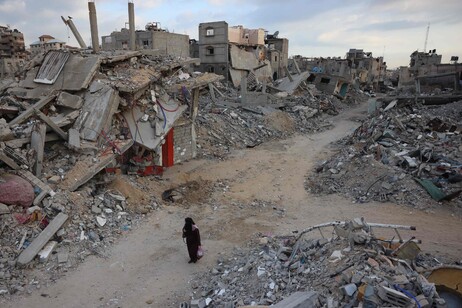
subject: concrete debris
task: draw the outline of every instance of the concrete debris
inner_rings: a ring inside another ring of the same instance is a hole
[[[55,249],[58,243],[55,241],[49,241],[38,254],[40,262],[47,262],[50,256]]]
[[[429,208],[442,201],[451,202],[458,209],[462,204],[460,182],[462,159],[460,148],[462,141],[462,129],[461,122],[462,106],[460,102],[443,105],[417,107],[411,102],[396,103],[394,99],[392,108],[378,109],[350,136],[337,143],[339,154],[319,164],[315,171],[306,178],[306,189],[314,193],[343,193],[352,196],[356,202],[366,202],[370,200],[409,204],[418,208]],[[333,168],[338,173],[332,174]]]
[[[349,99],[343,102],[333,96],[327,95],[315,90],[299,90],[298,94],[276,99],[275,103],[255,104],[244,105],[235,100],[224,98],[214,102],[211,97],[203,97],[201,101],[202,107],[198,117],[198,139],[200,150],[199,155],[207,157],[223,157],[233,148],[251,148],[257,146],[265,141],[287,137],[297,132],[307,133],[326,130],[334,125],[329,119],[331,115],[336,115],[343,109],[361,99],[362,95],[351,90]],[[238,94],[232,89],[221,88],[226,97],[234,98]],[[259,96],[262,92],[247,92]],[[308,93],[314,93],[313,97]]]
[[[39,235],[19,256],[17,260],[18,263],[24,265],[30,262],[45,245],[61,227],[65,223],[69,216],[60,212],[50,223]]]
[[[0,223],[0,259],[31,268],[41,266],[35,256],[40,253],[42,262],[47,266],[47,274],[51,280],[69,267],[74,267],[91,254],[104,256],[106,248],[119,236],[140,222],[144,214],[158,207],[155,196],[145,194],[142,187],[128,178],[119,183],[122,173],[130,174],[135,164],[141,176],[162,174],[167,161],[178,162],[195,157],[197,153],[195,127],[201,89],[224,78],[217,75],[191,72],[190,66],[195,60],[130,51],[103,52],[91,55],[81,51],[50,51],[44,56],[34,58],[17,77],[17,82],[2,82],[0,105]],[[0,277],[0,293],[7,294],[32,290],[36,285],[26,283],[30,277],[23,275],[21,267],[0,263],[1,273],[8,272],[7,277]],[[143,110],[135,119],[132,110]],[[168,139],[167,134],[173,135],[178,130],[175,138]],[[146,136],[155,136],[153,144]],[[54,242],[53,247],[47,245],[51,238]],[[117,185],[116,189],[108,189],[108,185]],[[172,141],[164,146],[165,139]],[[176,147],[181,149],[177,156]],[[188,153],[184,145],[189,145]]]
[[[420,253],[412,260],[405,261],[395,256],[392,249],[397,244],[379,235],[381,227],[392,229],[398,228],[410,230],[410,226],[402,226],[368,223],[361,219],[348,222],[336,222],[323,224],[305,229],[299,236],[265,236],[269,242],[261,245],[259,236],[254,239],[249,248],[236,248],[230,256],[220,256],[215,265],[208,273],[198,274],[191,284],[194,301],[210,297],[212,307],[227,307],[228,302],[237,307],[247,305],[252,306],[261,305],[279,307],[359,307],[411,307],[417,297],[423,302],[427,300],[430,305],[443,300],[436,291],[435,284],[430,283],[421,273],[427,269],[430,273],[438,263],[432,255]],[[367,240],[360,244],[354,243],[350,250],[349,239],[337,236],[319,239],[304,237],[305,231],[321,228],[331,228],[338,226],[350,231],[352,226],[363,230]],[[330,255],[338,255],[340,250],[344,254],[343,258],[332,264]],[[277,257],[281,251],[289,258]],[[294,304],[305,300],[310,304]],[[304,294],[298,290],[307,290]],[[222,289],[227,290],[220,295]]]

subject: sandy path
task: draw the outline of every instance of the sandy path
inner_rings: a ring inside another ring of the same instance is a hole
[[[270,142],[253,149],[235,151],[227,161],[198,160],[174,166],[163,176],[169,181],[160,184],[151,180],[152,186],[173,186],[192,180],[223,181],[225,188],[214,192],[207,203],[187,206],[175,204],[153,212],[141,226],[126,236],[110,249],[110,257],[106,259],[91,257],[77,269],[55,283],[27,297],[20,298],[1,306],[8,307],[178,307],[178,303],[189,298],[190,290],[188,281],[194,273],[202,271],[213,265],[217,257],[229,251],[235,246],[247,242],[255,232],[285,234],[322,222],[347,219],[361,216],[372,222],[417,225],[416,236],[424,241],[421,248],[430,252],[437,252],[454,257],[462,255],[462,226],[460,217],[453,217],[447,209],[442,208],[430,213],[388,203],[353,204],[351,200],[335,195],[319,197],[309,195],[304,188],[305,176],[315,163],[332,152],[328,144],[345,136],[354,130],[358,124],[348,119],[360,116],[366,106],[353,110],[334,118],[335,126],[332,130],[307,136],[296,136],[287,140]],[[189,265],[185,246],[181,239],[180,231],[184,217],[189,215],[195,218],[200,227],[204,245],[207,249],[207,255],[198,264]]]

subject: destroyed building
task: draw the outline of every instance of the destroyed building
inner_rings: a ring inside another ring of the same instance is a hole
[[[387,77],[386,64],[381,57],[374,58],[371,52],[365,52],[361,49],[350,49],[346,54],[345,58],[337,57],[310,57],[294,56],[289,63],[289,67],[292,72],[299,70],[311,72],[308,81],[315,84],[317,88],[327,93],[331,93],[341,98],[345,98],[351,84],[358,88],[378,90]]]
[[[281,78],[285,76],[285,69],[288,59],[288,40],[280,38],[274,35],[268,38],[264,29],[248,29],[241,26],[229,27],[225,21],[218,22],[209,22],[199,24],[199,57],[201,60],[200,70],[204,72],[212,72],[222,75],[231,80],[235,87],[239,86],[243,76],[247,76],[250,82],[256,79],[261,81],[274,79],[274,77]]]
[[[410,56],[410,62],[409,67],[414,70],[417,70],[419,67],[429,65],[436,65],[441,64],[442,56],[437,54],[435,49],[434,49],[427,52],[429,53],[425,52],[414,51]]]
[[[373,57],[372,52],[365,52],[361,49],[350,49],[346,55],[346,59],[351,62],[351,66],[353,78],[358,80],[362,84],[372,85],[377,91],[380,83],[381,85],[384,81],[386,76],[386,62],[383,61],[383,57]]]
[[[25,49],[24,38],[23,33],[22,33],[16,29],[11,29],[5,26],[0,26],[0,77],[2,78],[15,72],[24,64],[28,54]]]
[[[160,23],[154,22],[156,23],[149,23],[145,26],[146,30],[138,30],[135,32],[136,38],[135,44],[137,49],[148,49],[157,50],[159,55],[172,55],[180,57],[189,57],[189,36],[186,35],[168,32],[167,30],[160,28]],[[107,51],[112,50],[129,50],[130,32],[128,28],[123,28],[119,31],[115,31],[106,36],[102,36],[102,49]]]
[[[59,50],[65,48],[65,44],[67,43],[59,39],[55,39],[54,37],[50,35],[44,34],[39,37],[39,40],[34,42],[30,44],[30,51],[32,55],[33,56],[51,50]]]
[[[398,84],[398,88],[401,89],[409,87],[415,88],[416,92],[420,93],[423,87],[438,88],[442,89],[447,88],[451,88],[455,90],[460,89],[462,77],[462,65],[454,61],[451,63],[441,63],[442,55],[437,54],[436,49],[432,49],[428,53],[415,51],[410,55],[410,65],[407,67],[403,66],[399,68]]]
[[[275,80],[286,76],[286,72],[285,69],[288,65],[288,50],[289,46],[288,39],[284,38],[278,38],[278,32],[271,35],[267,34],[266,37],[265,42],[267,45],[267,58],[270,59],[271,67],[273,74],[272,78]]]

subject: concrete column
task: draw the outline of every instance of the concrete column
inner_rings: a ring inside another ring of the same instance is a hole
[[[62,19],[65,24],[68,25],[72,32],[79,44],[82,49],[86,49],[87,47],[84,41],[81,36],[71,18],[66,20],[62,15],[61,17]]]
[[[46,134],[46,125],[41,123],[37,123],[34,129],[31,134],[31,146],[35,151],[36,160],[33,168],[34,174],[38,177],[40,177],[42,172],[44,154],[44,150]]]
[[[129,24],[129,31],[130,35],[129,44],[130,50],[136,50],[136,42],[135,23],[134,2],[128,2],[128,6]]]
[[[91,32],[92,44],[93,51],[94,53],[99,52],[100,49],[99,44],[99,38],[97,21],[97,17],[95,4],[92,0],[88,2],[89,14]]]

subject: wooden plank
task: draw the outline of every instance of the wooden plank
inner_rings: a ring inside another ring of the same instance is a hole
[[[68,135],[60,128],[47,116],[37,109],[35,109],[35,112],[39,118],[43,121],[52,129],[63,139],[66,141],[68,140]]]
[[[63,213],[59,213],[48,225],[39,235],[38,237],[34,239],[32,243],[20,254],[17,260],[18,264],[24,265],[32,261],[37,254],[48,242],[61,227],[68,219],[68,215]]]
[[[79,131],[73,128],[70,128],[68,132],[69,138],[68,143],[70,148],[75,149],[79,149],[80,147],[80,135]]]
[[[36,110],[39,110],[54,99],[58,95],[55,93],[53,93],[41,99],[36,103],[25,111],[16,117],[16,118],[9,122],[9,126],[11,127],[14,125],[19,124],[34,114],[35,114]]]

